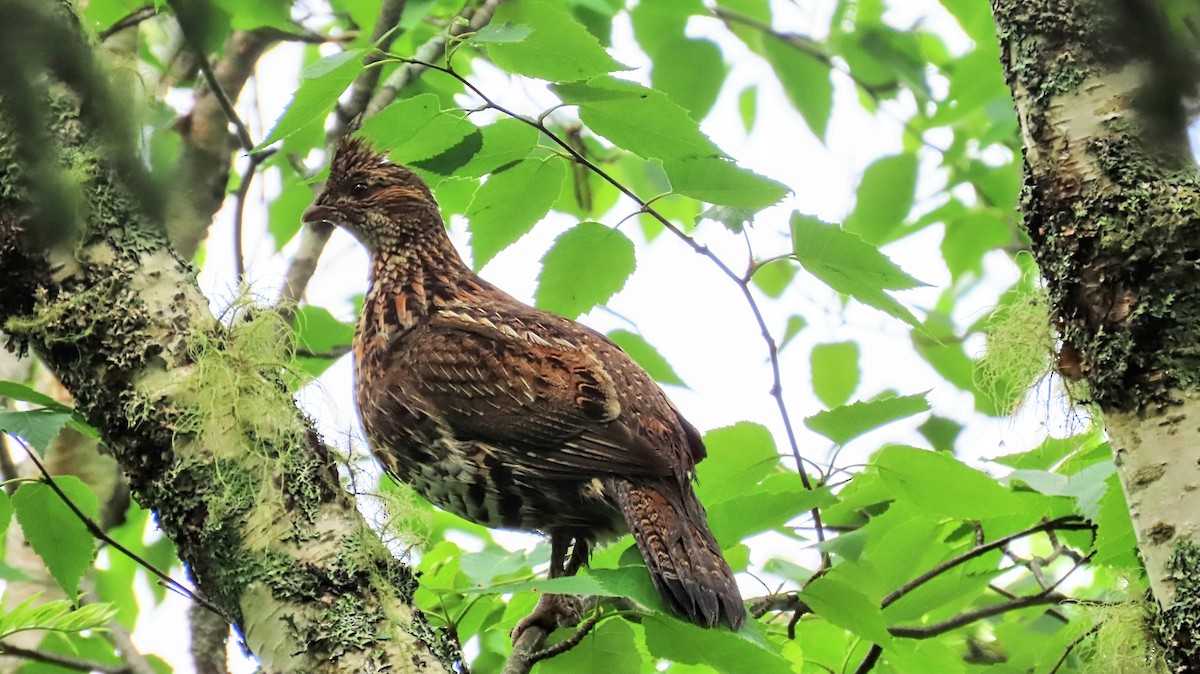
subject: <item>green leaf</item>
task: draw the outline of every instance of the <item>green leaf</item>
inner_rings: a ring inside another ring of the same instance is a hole
[[[282,251],[283,247],[299,232],[302,224],[302,213],[312,202],[314,197],[313,188],[289,167],[285,166],[281,192],[268,206],[269,223],[268,230],[272,237],[277,252]]]
[[[740,422],[734,425],[709,431],[703,438],[709,456],[697,465],[696,490],[702,502],[713,503],[725,500],[756,488],[762,480],[779,469],[779,457],[773,437],[763,425],[747,422]]]
[[[632,599],[643,605],[656,610],[661,609],[661,601],[645,566],[634,565],[615,568],[584,568],[577,575],[512,583],[504,583],[481,588],[472,588],[467,592],[489,594],[503,594],[521,592],[528,592],[625,597]]]
[[[362,59],[365,49],[352,49],[328,56],[306,67],[301,73],[299,86],[291,101],[269,134],[255,149],[259,150],[298,131],[309,123],[328,114],[340,96],[363,69]]]
[[[651,74],[651,85],[685,108],[693,119],[700,120],[707,116],[716,101],[727,74],[727,68],[720,48],[711,41],[703,39],[690,39],[681,35],[676,39],[672,40],[666,48],[666,53],[653,59]]]
[[[532,34],[533,30],[530,26],[510,22],[498,23],[494,21],[469,36],[469,41],[479,43],[500,43],[519,42],[524,40]]]
[[[734,233],[740,233],[753,221],[756,210],[716,205],[711,205],[702,212],[694,220],[698,224],[703,220],[708,220],[719,223]]]
[[[660,383],[686,387],[684,382],[660,353],[640,335],[626,330],[613,330],[606,335],[632,358],[654,379]]]
[[[6,549],[6,533],[10,525],[13,513],[13,507],[9,495],[0,489],[0,559],[2,559]]]
[[[817,413],[805,419],[805,425],[812,430],[828,438],[838,445],[843,445],[865,433],[897,420],[905,418],[928,411],[930,407],[924,393],[895,397],[880,397],[870,401],[861,401]]]
[[[912,313],[884,291],[916,288],[925,285],[905,273],[875,247],[855,235],[838,227],[825,224],[814,218],[794,213],[791,220],[793,242],[797,260],[812,274],[836,291],[902,320],[914,327],[921,327]]]
[[[643,618],[642,624],[645,630],[647,647],[653,657],[684,664],[709,665],[722,672],[753,672],[757,674],[792,674],[791,664],[778,652],[778,647],[762,637],[753,623],[734,633],[726,629],[706,629],[667,615],[654,615]]]
[[[776,203],[790,192],[787,187],[775,181],[739,167],[731,161],[714,157],[695,157],[686,159],[665,160],[663,166],[674,192],[710,203],[754,210],[759,210]]]
[[[19,632],[33,630],[47,630],[61,632],[76,632],[102,629],[115,614],[115,610],[110,604],[98,602],[86,604],[75,609],[69,600],[41,601],[39,592],[11,609],[0,608],[0,639],[7,638]]]
[[[788,345],[808,324],[807,320],[803,316],[797,315],[791,315],[788,319],[782,340],[780,341],[779,348],[782,349]]]
[[[701,130],[685,109],[672,101],[662,93],[631,82],[605,77],[591,80],[586,83],[560,84],[551,87],[565,103],[578,105],[580,118],[591,131],[604,137],[616,145],[645,158],[674,159],[723,156],[721,152]]]
[[[74,411],[70,407],[63,404],[49,396],[24,385],[8,381],[0,381],[0,398],[8,398],[37,404],[56,411]]]
[[[0,431],[20,437],[32,448],[44,456],[51,443],[72,418],[72,413],[42,408],[29,411],[18,411],[0,412]]]
[[[1101,500],[1096,517],[1096,530],[1095,547],[1097,552],[1094,562],[1134,571],[1140,570],[1141,563],[1137,555],[1137,541],[1131,520],[1129,508],[1117,476],[1113,474],[1107,479],[1107,489]]]
[[[739,95],[738,102],[738,108],[745,132],[748,134],[752,131],[756,120],[758,86],[749,86],[742,91]]]
[[[729,547],[751,535],[780,528],[796,517],[816,508],[822,508],[836,503],[837,499],[826,486],[810,490],[804,488],[800,476],[792,471],[780,471],[769,475],[752,489],[723,501],[705,501],[709,526],[721,547]]]
[[[642,657],[637,646],[633,630],[629,621],[618,619],[604,619],[576,645],[563,653],[538,663],[536,674],[579,674],[587,672],[603,672],[613,674],[641,672]]]
[[[352,343],[356,325],[339,321],[327,309],[311,305],[307,305],[297,310],[295,324],[297,346],[315,355],[300,355],[297,359],[302,369],[313,377],[318,376],[334,363],[340,355],[346,352]]]
[[[428,93],[409,98],[397,100],[364,122],[360,133],[372,141],[375,147],[388,150],[390,159],[405,165],[431,157],[454,146],[476,130],[476,126],[466,119],[464,112],[460,110],[442,111],[438,96]]]
[[[790,285],[798,271],[798,267],[791,259],[777,259],[756,267],[751,278],[753,284],[769,297],[778,299]]]
[[[508,72],[558,82],[575,81],[626,68],[608,54],[595,38],[567,12],[547,3],[528,0],[522,2],[506,3],[499,5],[491,22],[498,25],[512,24],[529,28],[531,32],[521,41],[494,42],[488,46],[488,55],[497,66]]]
[[[834,577],[831,573],[811,581],[799,595],[817,615],[832,623],[850,631],[877,644],[886,645],[891,639],[883,613],[878,604],[872,601],[855,587]]]
[[[77,597],[79,581],[92,563],[95,549],[95,542],[88,528],[51,487],[42,483],[25,483],[18,488],[11,499],[16,517],[31,547],[42,559],[51,573],[68,597]],[[95,495],[81,480],[72,476],[59,476],[54,478],[56,483],[75,506],[94,522],[98,520],[98,507]]]
[[[819,400],[828,408],[834,408],[845,404],[858,386],[861,378],[861,372],[859,366],[859,348],[856,342],[846,341],[835,343],[819,344],[814,346],[810,356],[813,390]]]
[[[843,226],[846,231],[858,234],[868,243],[879,245],[893,238],[893,233],[901,224],[913,206],[917,174],[917,158],[914,152],[878,158],[866,169],[856,191],[856,202],[854,210],[847,216]]]
[[[636,266],[634,244],[620,231],[595,222],[583,222],[558,237],[542,259],[542,270],[539,275],[535,298],[537,306],[570,318],[575,318],[606,302],[623,287]]]
[[[790,101],[817,137],[824,141],[832,108],[833,88],[830,76],[830,66],[817,57],[803,52],[780,39],[768,38],[763,41],[764,56],[772,66]]]
[[[559,193],[567,171],[563,161],[557,157],[527,159],[504,170],[493,173],[477,191],[465,214],[469,221],[470,243],[473,253],[473,264],[477,270],[530,230],[548,211]]]
[[[1026,508],[1022,500],[991,477],[962,463],[949,455],[905,446],[888,446],[875,456],[874,463],[884,484],[900,499],[934,516],[974,520],[1025,513]]]
[[[291,31],[295,29],[295,25],[291,21],[290,10],[291,2],[287,0],[261,0],[257,2],[244,2],[240,0],[214,0],[214,5],[226,11],[231,16],[230,26],[237,30],[250,30],[265,26]]]
[[[496,578],[514,573],[526,569],[530,566],[529,556],[524,550],[510,551],[495,547],[490,547],[478,552],[462,555],[459,561],[462,572],[477,586],[491,585]]]
[[[931,416],[916,429],[928,441],[935,450],[944,452],[953,453],[956,439],[964,429],[963,425],[952,419],[936,415]]]
[[[497,121],[480,129],[483,137],[481,149],[462,167],[454,172],[456,176],[480,177],[528,157],[538,142],[538,130],[516,119],[506,118]]]

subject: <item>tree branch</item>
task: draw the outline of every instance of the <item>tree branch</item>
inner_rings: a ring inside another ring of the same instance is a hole
[[[198,86],[193,109],[174,124],[183,142],[174,184],[179,187],[172,196],[173,204],[167,223],[173,246],[186,258],[192,258],[207,233],[213,216],[224,202],[234,146],[228,131],[229,121],[215,88]],[[228,92],[236,99],[252,74],[260,58],[279,37],[278,31],[260,29],[252,31],[234,31],[223,48],[223,58],[212,67],[213,75],[222,92]]]
[[[977,546],[962,554],[943,562],[901,587],[885,596],[881,602],[881,608],[885,608],[904,596],[931,580],[957,566],[995,550],[999,549],[1017,539],[1053,529],[1093,529],[1092,525],[1085,523],[1079,516],[1066,516],[1039,524],[983,545]]]
[[[1026,607],[1061,603],[1068,598],[1058,593],[1045,592],[1022,597],[964,612],[942,622],[916,627],[892,626],[887,629],[892,636],[917,639],[932,638],[976,621]]]
[[[127,665],[108,665],[94,661],[40,650],[19,647],[0,642],[0,654],[53,665],[80,672],[98,672],[102,674],[138,674]]]
[[[98,122],[81,123],[76,79],[46,78],[46,72],[82,73],[91,63],[57,63],[53,70],[33,57],[7,61],[6,74],[44,82],[40,92],[21,101],[47,124],[42,133],[57,140],[62,156],[42,146],[42,159],[52,166],[69,166],[84,206],[77,236],[50,243],[33,242],[26,234],[47,226],[47,215],[31,202],[30,174],[0,161],[0,311],[7,332],[34,350],[74,396],[79,410],[98,428],[142,503],[156,510],[159,527],[171,538],[204,595],[236,622],[266,670],[327,673],[377,670],[400,663],[420,661],[428,672],[453,670],[463,657],[454,644],[432,629],[411,602],[416,580],[376,537],[340,484],[336,464],[280,379],[287,355],[274,352],[278,325],[251,320],[224,327],[210,313],[190,267],[168,247],[158,211],[142,207],[137,180],[108,149],[115,142]],[[76,42],[51,52],[55,58],[93,59],[77,28],[21,26],[30,35],[71,35]],[[0,155],[11,157],[16,135],[9,105],[0,111]],[[89,85],[87,101],[100,100],[108,78],[100,77]],[[257,321],[274,319],[270,312],[259,312]],[[62,12],[54,20],[71,21],[72,14]]]

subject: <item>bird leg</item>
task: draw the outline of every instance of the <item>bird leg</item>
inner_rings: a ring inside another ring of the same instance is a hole
[[[543,593],[533,611],[516,625],[510,635],[514,644],[529,627],[538,627],[548,634],[560,626],[574,626],[580,622],[582,611],[580,598],[574,595],[568,595]],[[572,536],[554,533],[551,537],[551,553],[549,578],[554,578],[574,575],[586,561],[589,553],[589,545],[584,541],[575,538],[572,546]],[[569,546],[571,550],[569,558],[567,552]]]

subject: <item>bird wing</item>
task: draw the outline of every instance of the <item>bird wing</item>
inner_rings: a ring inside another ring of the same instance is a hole
[[[599,357],[578,334],[569,336],[556,323],[532,313],[510,314],[472,309],[441,310],[404,337],[405,346],[391,366],[402,369],[407,388],[417,395],[460,441],[475,441],[504,453],[510,463],[548,476],[571,479],[587,479],[608,475],[671,475],[675,460],[646,437],[633,415],[624,414],[616,385]]]

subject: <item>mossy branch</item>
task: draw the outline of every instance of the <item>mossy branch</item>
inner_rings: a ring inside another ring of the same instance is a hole
[[[195,271],[171,250],[154,199],[143,198],[146,184],[115,164],[103,125],[86,122],[80,107],[95,91],[81,94],[36,54],[6,64],[24,80],[49,84],[22,105],[37,108],[45,136],[58,142],[41,149],[44,164],[67,176],[83,202],[73,234],[48,243],[29,235],[49,225],[50,211],[39,207],[47,184],[32,185],[17,148],[19,136],[7,108],[0,109],[0,316],[17,346],[33,348],[75,397],[79,408],[102,433],[141,504],[156,511],[161,529],[173,540],[200,590],[240,629],[247,643],[269,671],[448,671],[462,658],[451,638],[432,629],[412,603],[414,577],[372,533],[340,483],[335,459],[296,407],[285,381],[286,352],[279,347],[280,322],[266,311],[227,328],[213,317],[195,283]],[[60,52],[91,58],[82,36],[56,22],[55,35],[71,35],[77,44]],[[39,21],[65,21],[56,13],[40,13]],[[70,66],[74,73],[98,66],[89,63]]]

